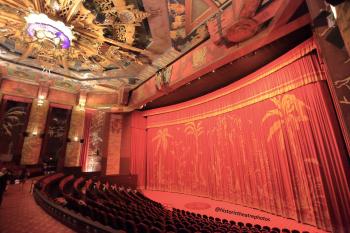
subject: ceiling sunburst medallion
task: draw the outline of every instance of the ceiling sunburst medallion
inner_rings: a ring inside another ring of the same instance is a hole
[[[43,14],[37,14],[33,13],[26,17],[25,18],[27,25],[27,32],[33,39],[33,41],[37,41],[42,43],[46,40],[52,43],[56,48],[63,49],[68,49],[71,45],[74,38],[72,28],[67,27],[63,22],[51,20],[47,15]]]
[[[63,68],[67,70],[80,71],[89,71],[99,75],[105,70],[125,68],[125,64],[137,63],[141,65],[147,55],[147,51],[134,45],[137,33],[137,28],[150,14],[138,9],[133,5],[129,5],[123,0],[0,0],[0,39],[14,42],[16,51],[21,54],[20,60],[29,58],[34,59],[45,69]]]

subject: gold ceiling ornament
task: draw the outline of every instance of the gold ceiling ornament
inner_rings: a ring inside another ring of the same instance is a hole
[[[158,71],[155,76],[155,85],[157,90],[162,91],[168,91],[169,86],[171,81],[172,70],[172,66],[171,66],[164,68]]]
[[[136,33],[136,27],[141,26],[142,21],[151,14],[139,10],[132,5],[128,5],[124,0],[0,0],[0,40],[7,39],[15,43],[15,49],[23,55],[18,59],[23,60],[29,57],[37,60],[42,68],[49,70],[57,68],[79,71],[89,70],[94,73],[100,74],[107,69],[124,68],[124,64],[136,63],[142,64],[141,56],[147,56],[148,52],[141,48],[137,48],[134,44]]]

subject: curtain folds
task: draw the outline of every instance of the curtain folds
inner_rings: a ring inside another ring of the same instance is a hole
[[[131,139],[130,149],[131,159],[131,164],[130,169],[133,174],[138,174],[138,187],[144,189],[146,186],[146,132],[145,127],[146,129],[146,118],[144,118],[140,112],[136,112],[131,115],[130,125],[131,131],[130,129]]]
[[[347,154],[328,92],[324,74],[321,70],[316,52],[306,48],[312,48],[310,41],[287,54],[277,61],[237,83],[201,98],[178,105],[147,112],[147,135],[146,139],[147,155],[146,177],[148,189],[183,193],[214,198],[262,210],[289,218],[327,230],[332,230],[330,225],[339,232],[346,232],[347,220],[350,216],[348,174]]]

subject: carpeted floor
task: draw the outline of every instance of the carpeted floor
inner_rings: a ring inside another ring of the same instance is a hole
[[[30,192],[30,188],[31,182],[29,179],[26,184],[22,185],[21,184],[11,185],[8,186],[8,190],[4,193],[2,206],[1,204],[0,209],[0,233],[70,233],[74,232],[74,231],[57,221],[49,215],[36,204],[32,195]]]

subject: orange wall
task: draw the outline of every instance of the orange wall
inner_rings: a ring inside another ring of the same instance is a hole
[[[32,98],[36,98],[38,93],[38,86],[24,83],[17,82],[9,80],[4,80],[1,82],[1,86],[0,90],[5,94],[7,94],[21,96]]]
[[[53,89],[50,89],[48,95],[47,99],[51,102],[55,103],[59,103],[71,105],[73,106],[77,104],[77,98],[78,98],[77,94],[61,91]]]
[[[104,106],[112,104],[118,104],[118,94],[113,93],[113,94],[92,93],[91,94],[90,92],[87,96],[86,105],[88,107],[93,107]]]

